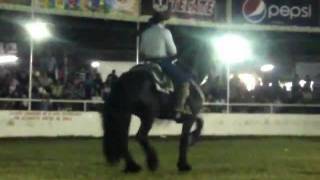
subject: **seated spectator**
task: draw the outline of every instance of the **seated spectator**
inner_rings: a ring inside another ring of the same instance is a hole
[[[51,98],[56,99],[62,98],[63,92],[63,87],[62,83],[58,80],[53,80],[53,82],[50,87],[51,91]]]
[[[38,79],[41,86],[42,86],[48,90],[53,81],[49,76],[48,78],[48,74],[46,72],[42,72],[44,73],[41,73]]]

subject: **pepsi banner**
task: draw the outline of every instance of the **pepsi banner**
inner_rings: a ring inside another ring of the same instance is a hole
[[[317,26],[319,16],[318,12],[319,4],[319,0],[233,0],[233,13],[232,17],[233,23],[263,24],[274,25],[284,25],[307,26]]]
[[[141,11],[142,15],[152,15],[154,12],[169,11],[173,17],[185,19],[194,19],[210,21],[217,21],[222,22],[226,21],[226,0],[141,0]]]

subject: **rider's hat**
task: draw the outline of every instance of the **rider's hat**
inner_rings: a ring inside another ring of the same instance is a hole
[[[149,20],[150,23],[155,24],[165,21],[169,19],[170,19],[170,15],[169,11],[164,11],[162,12],[155,12],[153,15]]]

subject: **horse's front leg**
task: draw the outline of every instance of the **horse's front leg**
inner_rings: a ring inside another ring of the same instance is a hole
[[[189,145],[193,145],[199,141],[200,140],[200,136],[203,128],[203,125],[204,123],[202,118],[197,116],[195,119],[195,123],[196,127],[195,130],[190,133],[189,138]]]
[[[187,120],[185,120],[183,124],[181,136],[179,150],[179,156],[177,166],[180,172],[181,171],[189,171],[192,169],[187,160],[187,155],[189,143],[189,135],[192,125],[194,121],[194,118],[187,118]]]

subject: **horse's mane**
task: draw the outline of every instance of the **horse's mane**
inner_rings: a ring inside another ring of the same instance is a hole
[[[194,75],[196,77],[197,81],[202,81],[205,76],[207,76],[212,69],[213,67],[213,62],[211,57],[210,56],[210,52],[208,48],[204,45],[200,46],[192,46],[188,48],[185,49],[182,54],[179,55],[179,64]]]

